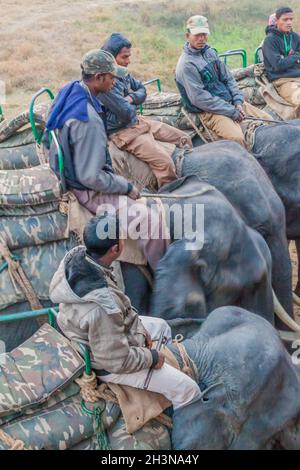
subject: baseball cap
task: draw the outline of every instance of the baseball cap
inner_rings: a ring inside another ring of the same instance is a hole
[[[207,18],[203,16],[199,15],[195,15],[195,16],[190,17],[187,21],[186,27],[189,32],[194,35],[196,35],[202,33],[206,34],[210,34],[208,22]]]
[[[98,73],[110,73],[118,78],[124,78],[128,73],[127,68],[118,66],[112,54],[106,51],[99,49],[91,50],[84,55],[82,60],[81,67],[84,72],[91,75]]]

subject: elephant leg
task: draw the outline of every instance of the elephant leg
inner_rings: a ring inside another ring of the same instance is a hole
[[[270,237],[266,240],[268,244],[272,257],[272,283],[273,289],[279,301],[289,315],[293,318],[293,309],[292,286],[292,269],[288,247],[288,244],[284,236],[277,236]],[[277,325],[275,325],[281,329],[283,328],[283,324]]]

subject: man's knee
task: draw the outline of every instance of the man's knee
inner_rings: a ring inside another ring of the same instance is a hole
[[[243,146],[245,146],[245,141],[243,133],[241,127],[240,129],[236,128],[231,128],[233,129],[229,129],[225,132],[224,133],[224,137],[225,139],[234,141],[238,143]]]
[[[172,159],[168,153],[162,151],[159,148],[156,154],[157,155],[156,159],[158,168],[162,171],[167,173],[171,173],[175,172],[175,165]]]
[[[175,405],[173,401],[174,410],[186,406],[191,403],[201,398],[201,391],[199,385],[192,379],[185,374],[181,381],[177,381],[176,386],[177,384],[176,394]]]
[[[144,316],[140,316],[142,323],[145,328],[151,335],[151,336],[153,340],[157,340],[163,331],[165,337],[166,337],[168,343],[172,341],[172,336],[171,329],[167,322],[163,319],[161,318]]]
[[[167,322],[164,319],[160,318],[155,318],[155,320],[157,327],[161,334],[163,331],[165,338],[167,339],[167,343],[168,342],[172,341],[172,336],[171,329]]]

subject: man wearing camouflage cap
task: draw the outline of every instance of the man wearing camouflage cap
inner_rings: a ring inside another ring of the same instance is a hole
[[[246,116],[270,119],[269,115],[246,102],[230,70],[219,58],[215,50],[210,47],[207,43],[210,32],[207,17],[196,15],[188,19],[186,27],[186,35],[187,41],[176,68],[176,82],[186,108],[190,113],[201,113],[201,118],[205,126],[216,133],[219,138],[236,141],[245,147],[244,135],[240,124]]]
[[[124,178],[114,173],[108,147],[105,125],[105,111],[97,97],[99,93],[109,91],[112,87],[116,77],[124,77],[127,73],[126,68],[117,66],[114,57],[109,53],[100,49],[90,51],[84,56],[81,64],[82,74],[82,81],[74,81],[64,86],[60,91],[52,107],[46,125],[46,129],[55,131],[63,152],[65,167],[64,172],[68,189],[73,192],[81,204],[94,214],[100,210],[106,204],[123,213],[127,228],[135,217],[135,211],[130,210],[133,204],[141,204],[142,224],[147,230],[150,210],[145,209],[145,205],[135,201],[140,197],[138,189]],[[149,234],[138,241],[151,267],[155,270],[156,264],[163,255],[168,245],[168,236],[152,240]],[[59,177],[57,149],[53,141],[50,150],[50,166]],[[159,217],[151,210],[151,227],[159,226],[163,228]]]

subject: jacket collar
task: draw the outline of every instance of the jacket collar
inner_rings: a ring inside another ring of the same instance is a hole
[[[202,55],[211,47],[207,44],[201,49],[197,49],[190,47],[189,43],[187,41],[186,44],[184,46],[184,52],[185,52],[189,55],[193,55],[193,56],[198,55]]]

